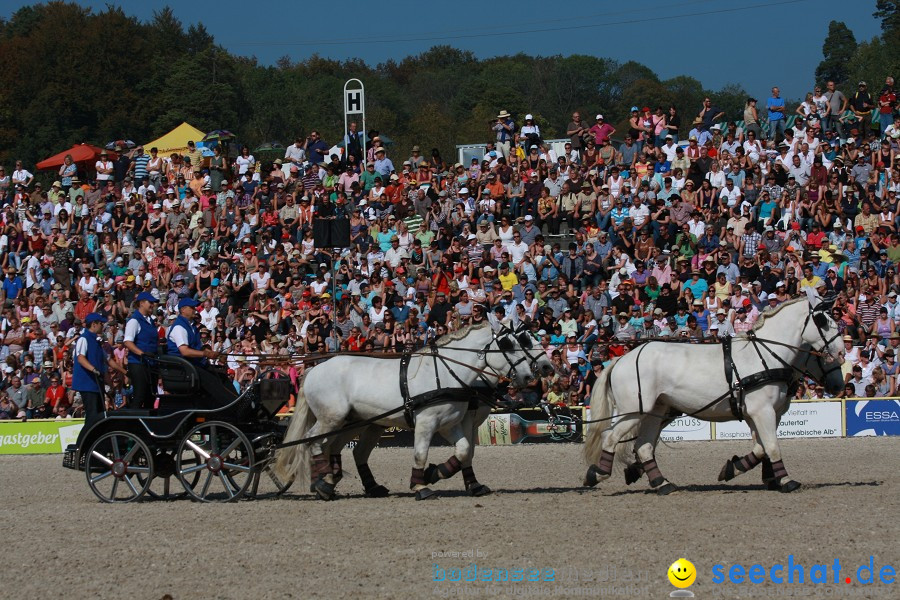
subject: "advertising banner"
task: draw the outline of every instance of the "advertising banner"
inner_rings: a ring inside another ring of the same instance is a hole
[[[492,413],[479,428],[477,437],[479,445],[508,445],[522,443],[581,442],[583,437],[583,407],[569,407],[569,412],[557,410],[552,422],[543,410],[538,408],[521,409],[516,413]]]
[[[667,442],[688,441],[697,441],[710,440],[712,435],[710,423],[694,417],[689,417],[683,416],[676,419],[661,431],[661,439]]]
[[[778,438],[809,438],[842,437],[842,407],[840,401],[823,402],[812,402],[796,403],[782,416],[778,431]],[[746,422],[732,421],[715,424],[716,440],[750,440],[750,432]]]
[[[846,436],[895,436],[900,435],[900,400],[847,400],[846,405]]]
[[[37,420],[24,422],[16,421],[0,422],[0,455],[20,454],[57,454],[62,453],[67,445],[74,443],[83,425],[83,419],[61,419],[59,420]]]

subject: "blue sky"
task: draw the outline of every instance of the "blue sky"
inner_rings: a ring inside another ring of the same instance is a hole
[[[822,44],[830,20],[843,20],[861,42],[879,34],[879,22],[871,16],[876,1],[796,0],[648,0],[644,3],[570,1],[562,4],[524,0],[495,4],[472,0],[369,2],[347,0],[343,2],[201,1],[170,3],[183,24],[202,22],[218,42],[233,53],[255,57],[269,65],[284,55],[300,61],[314,53],[336,59],[359,57],[372,64],[421,52],[438,43],[473,51],[480,58],[522,52],[535,55],[591,54],[621,61],[635,60],[648,66],[665,79],[682,73],[699,79],[707,88],[718,89],[728,83],[741,83],[750,94],[766,98],[771,85],[779,85],[785,98],[799,98],[812,88],[813,73],[822,56]],[[108,4],[121,6],[127,13],[146,20],[166,3],[106,0],[77,2],[101,10]],[[27,3],[13,0],[0,0],[0,7],[6,16]]]

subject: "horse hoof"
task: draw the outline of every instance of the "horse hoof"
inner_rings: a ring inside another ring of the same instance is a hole
[[[731,459],[725,463],[718,475],[718,481],[729,481],[735,477],[735,469],[734,464]]]
[[[436,492],[427,488],[421,488],[415,492],[415,498],[417,501],[424,500],[431,498],[437,498]]]
[[[632,463],[624,469],[624,475],[626,484],[630,485],[634,483],[639,480],[643,473],[643,469],[640,465],[636,463]]]
[[[473,496],[478,497],[490,494],[492,491],[488,486],[479,483],[473,486],[468,489],[469,494]]]
[[[424,473],[424,479],[427,484],[433,484],[437,483],[440,479],[440,472],[437,465],[432,463],[433,464],[429,464]]]
[[[365,490],[365,496],[371,498],[381,498],[388,497],[390,491],[384,486],[379,484]]]
[[[334,497],[335,486],[327,482],[323,479],[319,479],[312,486],[316,494],[323,500],[332,500]]]
[[[660,487],[656,490],[657,495],[661,496],[665,496],[677,491],[678,491],[678,487],[670,482],[666,482],[665,484]]]
[[[601,481],[606,479],[610,476],[600,472],[596,465],[590,465],[583,481],[583,485],[589,487],[594,487]]]
[[[660,476],[653,479],[649,481],[649,485],[654,489],[658,487],[663,484],[666,480],[665,481],[664,477]]]
[[[783,493],[789,493],[797,490],[802,486],[799,482],[792,480],[788,480],[780,485],[779,491]]]

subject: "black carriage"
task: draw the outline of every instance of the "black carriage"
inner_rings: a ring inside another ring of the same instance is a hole
[[[227,400],[212,398],[202,390],[196,366],[181,357],[162,355],[154,358],[151,367],[160,380],[165,391],[152,410],[121,409],[107,412],[84,433],[79,446],[66,450],[63,467],[84,471],[91,490],[104,502],[130,502],[145,497],[171,499],[188,496],[196,500],[210,502],[237,500],[241,498],[284,493],[292,482],[278,480],[272,469],[275,447],[282,441],[286,425],[281,425],[275,415],[290,401],[291,380],[272,371],[261,374],[241,395]]]

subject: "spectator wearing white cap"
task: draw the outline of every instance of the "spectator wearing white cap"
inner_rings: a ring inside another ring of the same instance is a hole
[[[540,146],[542,142],[540,128],[535,122],[533,115],[529,113],[525,115],[524,124],[520,130],[520,136],[524,141],[526,149],[530,148],[532,146]]]

